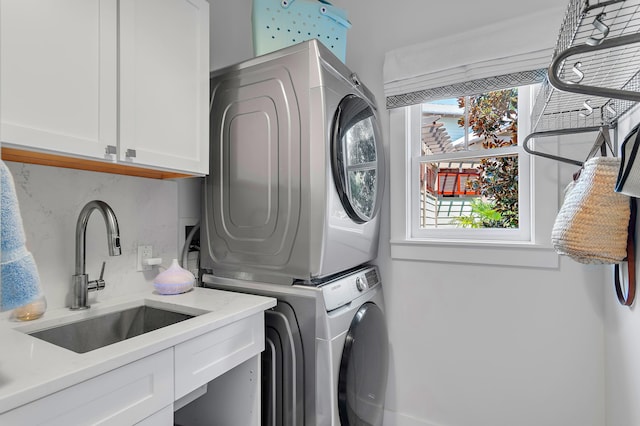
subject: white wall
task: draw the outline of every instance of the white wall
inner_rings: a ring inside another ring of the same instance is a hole
[[[389,206],[387,193],[378,262],[384,281],[392,358],[385,424],[402,426],[603,426],[605,416],[604,389],[603,285],[605,268],[583,266],[563,258],[558,269],[531,269],[391,260],[389,243]],[[540,22],[540,36],[548,37],[553,46],[566,5],[556,0],[509,2],[507,8],[501,0],[478,2],[426,2],[422,0],[395,2],[376,0],[335,0],[333,4],[347,9],[353,26],[348,35],[347,63],[372,90],[383,108],[382,69],[385,52],[400,46],[442,36],[448,32],[547,9],[557,9],[557,22]],[[251,33],[243,33],[250,25],[250,0],[235,2],[212,2],[212,67],[217,68],[251,56]],[[228,15],[234,16],[234,38],[225,34],[229,27]],[[383,113],[383,131],[388,136],[388,119]],[[561,174],[568,179],[570,167]]]
[[[251,0],[231,1],[224,1],[210,0],[210,69],[213,70],[245,60],[253,56],[251,37]]]

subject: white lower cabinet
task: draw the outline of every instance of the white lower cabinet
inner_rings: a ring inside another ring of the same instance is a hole
[[[260,354],[264,349],[264,313],[261,312],[228,324],[152,355],[90,379],[0,415],[0,425],[23,426],[139,425],[152,426],[169,426],[174,424],[174,409],[185,414],[176,418],[181,426],[212,425],[260,426]]]
[[[81,425],[112,425],[116,426],[136,424],[173,403],[173,349],[170,348],[45,397],[10,411],[0,416],[0,424],[16,426],[33,426],[37,425],[58,426]]]

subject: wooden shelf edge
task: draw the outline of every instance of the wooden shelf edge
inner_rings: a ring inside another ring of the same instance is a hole
[[[149,169],[137,166],[132,166],[124,164],[104,162],[65,156],[6,147],[2,147],[1,152],[2,160],[7,161],[74,169],[81,170],[124,175],[157,179],[171,179],[197,177],[196,175]]]

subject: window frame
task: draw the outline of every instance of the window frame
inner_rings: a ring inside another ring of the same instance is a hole
[[[394,259],[541,267],[557,267],[560,259],[551,246],[550,233],[559,203],[557,182],[558,168],[556,163],[543,161],[526,153],[520,145],[516,147],[519,157],[519,173],[529,177],[529,184],[525,186],[519,181],[520,200],[526,199],[530,205],[526,208],[520,205],[520,226],[518,230],[498,229],[430,229],[428,237],[413,231],[418,222],[418,209],[411,206],[419,199],[419,178],[413,179],[413,171],[420,153],[408,138],[419,141],[415,133],[419,127],[415,125],[421,114],[421,107],[403,107],[389,110],[390,148],[390,179],[391,255]],[[519,90],[519,144],[530,131],[530,113],[537,88],[526,88]],[[457,154],[469,158],[469,153]],[[430,160],[438,157],[429,155]]]
[[[414,195],[410,198],[411,206],[411,238],[426,239],[504,241],[531,241],[530,188],[531,173],[530,168],[530,158],[520,144],[502,148],[495,148],[490,150],[460,151],[450,153],[421,156],[422,104],[408,107],[408,128],[410,149],[412,154],[410,191]],[[472,229],[466,228],[425,229],[420,227],[419,214],[420,192],[419,171],[420,163],[425,161],[434,162],[453,160],[477,159],[504,154],[518,155],[519,227],[515,229],[493,228]],[[524,119],[526,127],[521,125],[521,115],[529,117],[530,113],[529,99],[531,88],[527,86],[518,88],[518,141],[524,140],[524,135],[529,133],[528,122]]]

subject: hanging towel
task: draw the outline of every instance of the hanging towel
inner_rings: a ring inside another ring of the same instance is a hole
[[[25,244],[26,240],[12,176],[6,165],[0,159],[0,184],[1,188],[0,209],[1,264],[0,277],[0,311],[12,309],[29,303],[40,295],[40,281],[36,265],[33,256],[26,248]]]

